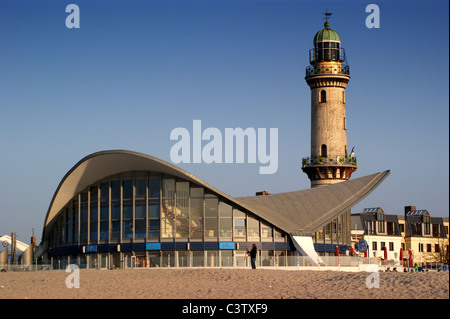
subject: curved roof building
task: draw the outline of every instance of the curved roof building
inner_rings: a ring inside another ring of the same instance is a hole
[[[45,219],[40,253],[62,266],[73,262],[85,267],[196,266],[246,266],[245,251],[255,242],[259,250],[257,261],[258,265],[289,265],[298,253],[308,257],[313,262],[319,262],[318,251],[320,255],[335,250],[336,245],[345,250],[350,241],[350,234],[345,233],[350,221],[344,219],[342,214],[374,190],[388,175],[389,171],[378,173],[332,185],[323,187],[269,195],[233,198],[191,174],[169,163],[148,155],[124,150],[113,150],[94,153],[82,159],[63,177],[54,194]],[[327,231],[325,225],[335,225]],[[323,237],[317,236],[323,230]]]

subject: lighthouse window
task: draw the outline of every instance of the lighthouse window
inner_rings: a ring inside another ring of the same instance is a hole
[[[327,146],[324,144],[322,144],[321,149],[321,156],[323,157],[327,157]]]
[[[320,93],[320,102],[326,102],[326,91],[324,90],[323,89]]]

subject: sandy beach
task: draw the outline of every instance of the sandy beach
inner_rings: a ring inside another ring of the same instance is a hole
[[[248,269],[147,269],[113,270],[94,270],[82,269],[79,273],[79,288],[67,288],[66,281],[71,274],[63,270],[28,272],[0,272],[0,294],[2,299],[112,299],[271,299],[416,299],[449,299],[449,272],[399,273],[387,272],[379,273],[379,288],[367,288],[366,280],[370,273],[364,272],[353,273],[349,272],[296,270]]]

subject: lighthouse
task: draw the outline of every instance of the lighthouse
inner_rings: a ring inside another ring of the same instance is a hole
[[[346,60],[345,50],[341,46],[340,38],[337,32],[331,29],[328,20],[331,13],[325,13],[326,22],[324,24],[324,28],[317,32],[313,40],[314,48],[309,51],[309,65],[306,69],[305,79],[311,91],[311,145],[310,156],[302,159],[302,169],[310,179],[312,188],[336,183],[347,180],[357,168],[357,161],[353,154],[348,152],[347,139],[346,110],[345,90],[350,78],[349,66]]]

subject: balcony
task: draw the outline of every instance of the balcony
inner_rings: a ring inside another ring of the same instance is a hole
[[[341,75],[350,75],[349,68],[348,64],[344,64],[339,67],[337,66],[329,68],[322,68],[311,66],[306,67],[306,76],[323,75],[328,75],[332,74]]]
[[[357,166],[357,161],[356,157],[347,157],[343,155],[339,156],[333,157],[318,157],[313,159],[309,157],[302,158],[302,167],[313,166]]]

